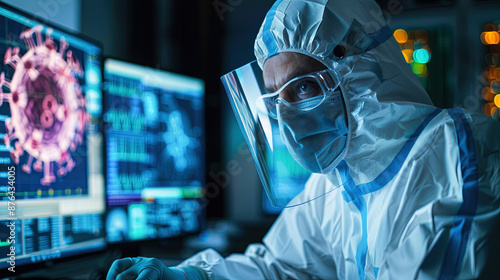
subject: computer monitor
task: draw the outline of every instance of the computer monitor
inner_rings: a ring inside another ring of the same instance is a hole
[[[106,59],[104,65],[105,108],[104,113],[107,156],[107,202],[108,208],[106,224],[107,240],[111,243],[138,241],[175,237],[199,231],[204,222],[203,188],[205,179],[204,156],[204,84],[202,80],[112,59]]]
[[[18,273],[25,271],[27,265],[100,250],[106,246],[104,225],[105,203],[103,163],[103,135],[101,127],[102,104],[101,91],[101,47],[93,41],[37,21],[33,17],[1,4],[0,9],[0,54],[2,58],[0,73],[0,273],[14,277]]]

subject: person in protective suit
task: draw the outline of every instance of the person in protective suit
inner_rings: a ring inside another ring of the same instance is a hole
[[[267,14],[255,43],[256,67],[250,65],[222,78],[238,117],[254,118],[263,111],[277,120],[280,139],[269,140],[272,133],[261,132],[268,144],[280,140],[298,163],[313,173],[303,189],[288,205],[301,205],[285,208],[264,239],[262,244],[251,244],[244,254],[234,254],[224,258],[212,249],[202,251],[176,267],[167,268],[156,259],[130,258],[115,261],[108,274],[108,280],[118,276],[148,276],[165,279],[495,279],[500,261],[500,141],[491,141],[500,139],[500,124],[490,118],[458,108],[444,110],[435,107],[406,62],[376,3],[370,0],[310,0],[278,0]],[[264,88],[248,86],[247,69],[262,69],[262,83]],[[256,129],[265,125],[250,127],[247,120],[241,120],[248,142],[259,141]],[[258,157],[262,144],[250,145],[259,171],[265,169],[264,157]],[[246,106],[258,105],[260,113],[250,110],[245,114],[240,113],[247,107],[237,105],[237,98],[250,100]],[[278,193],[271,181],[262,180],[271,199]]]

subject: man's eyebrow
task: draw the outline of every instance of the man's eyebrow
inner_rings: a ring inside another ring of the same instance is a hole
[[[265,89],[264,89],[266,93],[272,93],[276,91],[281,87],[287,82],[294,78],[304,75],[311,72],[312,71],[308,71],[308,69],[304,68],[295,68],[292,72],[288,73],[284,80],[285,82],[279,85],[279,87],[275,88],[273,83],[273,87],[269,87],[265,86]]]

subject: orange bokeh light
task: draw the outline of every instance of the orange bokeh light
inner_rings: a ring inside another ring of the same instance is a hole
[[[486,32],[482,32],[481,35],[481,42],[486,45],[495,45],[499,43],[500,43],[500,36],[499,32],[495,31],[488,31]]]
[[[401,44],[405,43],[408,39],[408,35],[406,31],[402,29],[398,29],[394,31],[394,36],[397,42]]]
[[[492,102],[491,102],[484,104],[484,105],[482,109],[483,113],[488,116],[491,117],[492,108],[495,108],[496,107],[494,103]]]
[[[491,91],[489,87],[483,87],[482,91],[481,89],[481,94],[484,100],[489,102],[493,101],[495,94]]]

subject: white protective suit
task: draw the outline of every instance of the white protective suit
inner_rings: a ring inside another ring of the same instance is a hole
[[[199,266],[206,271],[210,279],[487,279],[499,279],[496,272],[500,263],[500,124],[483,115],[470,113],[458,108],[445,110],[435,108],[405,61],[396,40],[391,38],[367,52],[367,60],[354,60],[339,69],[342,77],[341,87],[352,124],[349,128],[351,135],[347,154],[331,175],[313,174],[300,196],[316,197],[333,184],[344,185],[325,196],[301,206],[285,208],[261,244],[250,245],[244,254],[235,254],[223,259],[215,250],[205,250],[181,264]],[[380,31],[385,25],[379,6],[373,1],[354,0],[338,1],[315,0],[311,1],[278,0],[268,13],[255,42],[255,53],[261,67],[268,57],[280,52],[298,52],[317,59],[330,68],[336,65],[332,50],[355,19],[370,33]]]

